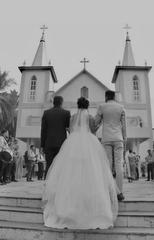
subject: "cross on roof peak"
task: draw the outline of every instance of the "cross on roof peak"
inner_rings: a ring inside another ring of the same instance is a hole
[[[48,28],[45,24],[39,29],[43,30],[43,34],[47,28],[48,30]]]
[[[44,37],[45,31],[46,30],[49,28],[44,24],[42,27],[39,28],[42,30],[42,39]]]
[[[127,24],[122,28],[125,29],[128,33],[129,28],[130,29],[132,28]]]
[[[129,30],[132,28],[127,24],[122,28],[126,30],[126,36],[129,40]]]
[[[80,61],[80,63],[83,63],[84,67],[84,71],[86,68],[86,64],[90,62],[89,60],[84,57],[83,60]]]

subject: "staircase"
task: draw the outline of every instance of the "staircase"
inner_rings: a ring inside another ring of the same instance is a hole
[[[113,240],[154,240],[154,201],[127,201],[120,203],[119,215],[113,229],[105,230],[60,230],[47,228],[43,226],[42,212],[41,205],[41,198],[33,198],[1,196],[0,199],[0,240],[64,240],[62,239],[71,240]]]

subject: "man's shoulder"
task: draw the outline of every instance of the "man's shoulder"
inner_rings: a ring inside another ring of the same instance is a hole
[[[48,113],[52,112],[53,108],[49,108],[51,109],[44,110],[44,115],[48,114]]]
[[[115,106],[115,109],[118,109],[122,111],[124,110],[124,105],[116,101],[113,101],[112,104],[114,108]],[[110,103],[109,102],[109,104],[110,104]]]
[[[116,102],[116,103],[120,108],[124,109],[124,105],[120,103]]]
[[[67,115],[70,115],[70,111],[65,109],[62,109],[62,112]]]
[[[105,104],[111,104],[121,107],[123,107],[123,104],[115,100],[111,100],[113,101],[109,101]]]
[[[48,109],[44,111],[44,115],[55,114],[56,113],[60,113],[60,112],[64,114],[70,114],[70,111],[66,110],[62,108],[51,108],[49,109]]]

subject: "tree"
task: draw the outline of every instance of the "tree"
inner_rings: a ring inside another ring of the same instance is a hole
[[[7,90],[5,89],[7,88],[14,84],[16,84],[16,81],[15,83],[14,79],[8,77],[8,72],[4,71],[3,73],[0,69],[0,92]]]
[[[16,127],[17,119],[17,112],[18,102],[19,96],[17,91],[15,90],[11,90],[10,93],[6,92],[1,93],[1,95],[5,101],[5,112],[6,110],[5,116],[4,114],[6,120],[4,122],[4,118],[2,116],[2,123],[3,128],[7,128],[12,136],[15,136]],[[8,116],[9,118],[7,121]],[[1,107],[1,103],[0,105]],[[8,111],[8,115],[7,113]],[[4,110],[3,111],[4,113]]]
[[[12,115],[11,106],[6,97],[2,95],[0,95],[0,128],[1,130],[8,127],[10,125],[12,121],[12,117],[13,117]]]
[[[18,105],[19,94],[18,93],[16,90],[11,90],[9,93],[7,92],[2,93],[3,96],[7,99],[11,106],[11,108],[16,109]]]
[[[8,93],[3,91],[7,89],[7,88],[14,84],[16,84],[14,80],[13,79],[8,77],[8,72],[4,71],[3,73],[0,69],[0,130],[2,130],[4,128],[10,129],[8,128],[14,129],[15,123],[14,125],[15,115],[15,110],[17,107],[17,93],[15,90]]]
[[[11,118],[12,118],[11,122],[8,126],[8,130],[9,130],[11,135],[14,136],[15,136],[16,129],[17,117],[17,111],[18,105],[19,95],[17,91],[15,90],[11,90],[11,92],[7,94],[7,100],[9,104],[11,107]]]

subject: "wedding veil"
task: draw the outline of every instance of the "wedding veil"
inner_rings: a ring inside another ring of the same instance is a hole
[[[71,117],[70,128],[70,132],[79,131],[89,131],[89,113],[87,109],[78,109],[78,112]]]

